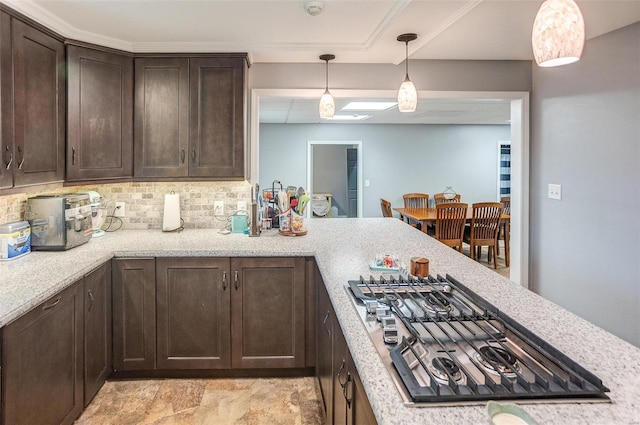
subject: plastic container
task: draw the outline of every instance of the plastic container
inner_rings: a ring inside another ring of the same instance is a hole
[[[31,252],[31,230],[28,221],[17,221],[0,225],[0,261],[15,259]]]

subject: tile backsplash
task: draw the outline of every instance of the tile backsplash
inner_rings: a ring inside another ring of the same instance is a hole
[[[164,195],[173,191],[180,196],[181,215],[185,228],[224,228],[227,224],[227,217],[235,212],[238,201],[244,201],[249,205],[251,201],[251,184],[245,181],[232,181],[230,182],[137,182],[110,184],[98,184],[82,186],[59,187],[4,196],[0,196],[0,224],[24,219],[25,202],[27,198],[38,195],[71,193],[83,190],[94,190],[109,202],[110,208],[115,208],[115,202],[125,202],[125,215],[122,219],[122,229],[161,229],[164,204]],[[224,215],[216,217],[214,213],[214,201],[221,201],[225,203]]]

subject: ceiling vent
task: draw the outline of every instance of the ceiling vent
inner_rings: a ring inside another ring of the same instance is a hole
[[[305,12],[311,16],[316,16],[320,14],[324,11],[325,7],[324,3],[320,1],[309,1],[304,4]]]

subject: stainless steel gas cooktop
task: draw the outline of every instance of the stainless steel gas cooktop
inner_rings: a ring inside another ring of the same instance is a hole
[[[418,406],[434,406],[456,404],[482,404],[488,400],[517,400],[530,403],[567,402],[606,402],[610,400],[605,393],[609,391],[598,378],[454,279],[448,276],[403,279],[370,277],[348,282],[348,292],[386,367],[407,404]]]

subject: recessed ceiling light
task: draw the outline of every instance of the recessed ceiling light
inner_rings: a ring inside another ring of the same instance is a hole
[[[358,121],[365,120],[371,117],[371,115],[365,115],[353,114],[351,115],[334,115],[334,116],[330,118],[326,118],[327,121],[331,120],[342,121]]]
[[[373,101],[369,102],[361,101],[353,101],[355,102],[350,102],[340,110],[350,110],[373,111],[381,111],[389,109],[396,106],[398,102],[378,101]]]

